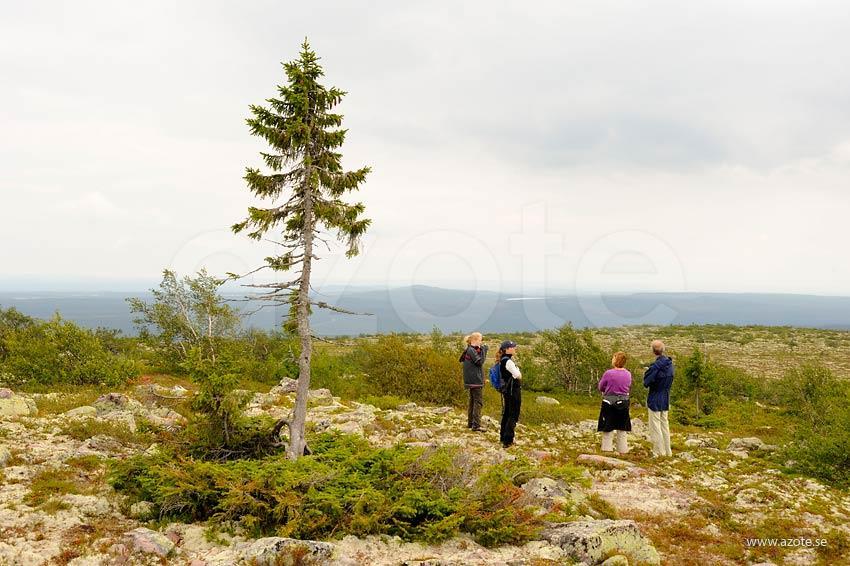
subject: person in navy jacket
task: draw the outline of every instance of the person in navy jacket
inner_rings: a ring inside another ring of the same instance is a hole
[[[655,362],[645,370],[643,381],[645,387],[649,388],[647,403],[649,416],[648,423],[653,456],[672,456],[668,418],[669,406],[669,395],[674,377],[674,366],[671,358],[665,355],[665,344],[659,340],[654,340],[651,345],[653,353],[656,357]]]

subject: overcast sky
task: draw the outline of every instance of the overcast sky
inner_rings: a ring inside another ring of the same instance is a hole
[[[787,1],[624,2],[536,2],[17,2],[6,5],[0,24],[0,280],[6,288],[33,284],[56,289],[84,280],[97,287],[155,280],[165,266],[186,274],[205,265],[215,273],[250,270],[272,250],[228,231],[254,201],[242,181],[245,166],[258,166],[263,143],[247,133],[248,105],[271,97],[284,77],[280,63],[294,58],[305,35],[323,60],[327,84],[349,91],[341,107],[349,133],[343,152],[346,166],[374,168],[359,194],[373,223],[363,256],[351,262],[325,253],[317,273],[317,284],[435,284],[454,287],[730,291],[850,294],[847,228],[850,208],[850,3]]]

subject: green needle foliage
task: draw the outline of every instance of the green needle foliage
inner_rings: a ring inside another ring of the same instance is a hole
[[[265,258],[265,264],[257,270],[269,269],[275,273],[297,271],[291,280],[255,285],[266,290],[255,297],[290,307],[290,316],[286,326],[288,330],[297,330],[300,339],[299,382],[293,417],[289,423],[290,437],[289,456],[294,459],[303,454],[306,446],[304,435],[307,394],[310,379],[311,339],[309,317],[311,306],[334,308],[321,301],[310,299],[310,280],[313,260],[317,259],[316,243],[326,242],[322,233],[329,231],[345,244],[348,258],[358,254],[360,240],[371,221],[362,217],[365,209],[362,203],[349,204],[342,199],[346,193],[357,190],[370,171],[368,167],[346,172],[342,166],[342,155],[338,150],[343,145],[347,131],[341,128],[343,116],[333,111],[346,93],[334,87],[328,88],[318,82],[324,73],[317,56],[305,39],[298,60],[283,64],[288,83],[278,87],[279,97],[267,99],[268,107],[251,105],[253,117],[247,120],[252,134],[266,140],[273,152],[260,154],[269,172],[247,167],[245,178],[250,191],[258,198],[269,201],[269,207],[249,207],[247,218],[231,227],[236,234],[245,231],[251,239],[261,240],[271,232],[279,248],[279,254]]]
[[[155,456],[143,455],[115,463],[110,483],[133,501],[153,501],[162,518],[189,521],[210,520],[224,525],[239,526],[253,536],[275,535],[306,539],[324,539],[352,535],[386,534],[399,536],[405,540],[441,541],[466,531],[484,545],[519,543],[532,539],[542,523],[533,510],[516,503],[522,492],[513,482],[514,471],[507,465],[484,474],[471,484],[461,451],[456,448],[425,449],[404,447],[374,448],[360,437],[324,434],[312,440],[313,454],[294,460],[275,455],[263,459],[220,462],[202,461],[167,451]]]

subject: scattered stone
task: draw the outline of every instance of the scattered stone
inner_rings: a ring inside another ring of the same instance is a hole
[[[703,448],[716,447],[717,443],[715,438],[710,437],[698,435],[689,435],[685,441],[685,446],[690,447],[696,447]]]
[[[344,434],[363,435],[364,431],[362,427],[358,422],[354,421],[345,421],[347,422],[337,423],[331,424],[330,427]]]
[[[538,461],[538,462],[546,460],[551,458],[554,456],[551,452],[544,450],[532,450],[529,455],[533,459]]]
[[[816,550],[813,548],[802,548],[790,553],[784,557],[783,564],[790,566],[808,566],[820,563],[819,562]]]
[[[556,399],[551,397],[545,396],[537,396],[535,400],[537,404],[548,405],[560,405],[560,402]]]
[[[130,516],[136,519],[144,521],[152,518],[154,513],[154,503],[147,501],[140,501],[130,506]]]
[[[432,410],[432,413],[437,414],[447,414],[453,411],[452,407],[442,406],[444,407],[439,407]]]
[[[14,394],[10,389],[0,389],[0,417],[34,416],[38,413],[34,400]]]
[[[736,458],[745,459],[749,457],[749,453],[747,451],[743,450],[729,450],[729,453]]]
[[[124,448],[121,442],[111,436],[105,435],[95,435],[84,442],[81,446],[82,449],[94,452],[109,453],[122,453]]]
[[[326,564],[332,556],[334,547],[332,543],[277,537],[266,537],[251,542],[240,548],[240,554],[245,561],[256,566],[273,566],[291,564]],[[300,557],[300,561],[286,561],[287,558],[293,558]]]
[[[402,404],[397,407],[397,410],[406,412],[411,411],[412,411],[418,408],[418,405],[414,402],[410,402],[408,403]]]
[[[577,504],[583,502],[586,498],[586,494],[582,491],[569,485],[563,481],[545,477],[533,478],[520,487],[528,496],[541,503],[544,508],[550,509],[556,504],[561,504],[569,502]]]
[[[171,388],[171,392],[174,396],[183,397],[189,394],[189,390],[185,388],[178,384],[176,384]]]
[[[766,501],[766,500],[760,491],[754,488],[745,488],[738,492],[735,501],[736,506],[740,508],[754,508],[762,506]]]
[[[413,442],[409,442],[405,444],[408,446],[414,448],[421,448],[428,449],[437,447],[437,444],[434,442],[417,441]]]
[[[331,391],[325,388],[320,389],[312,390],[308,390],[308,402],[315,405],[328,405],[333,403],[334,401]]]
[[[312,401],[326,399],[332,399],[332,394],[330,390],[325,388],[319,388],[321,389],[309,390],[308,393],[308,400]]]
[[[65,494],[61,499],[71,507],[77,509],[81,515],[89,517],[102,517],[110,514],[112,510],[109,501],[102,497],[91,495]]]
[[[713,523],[709,523],[709,524],[705,526],[701,531],[713,537],[717,537],[718,538],[722,536],[722,532],[718,526]]]
[[[411,430],[407,435],[410,438],[421,441],[430,440],[433,436],[433,432],[427,429],[420,428]]]
[[[131,400],[127,395],[113,392],[101,396],[95,401],[95,405],[99,410],[112,410],[115,408],[119,408],[128,406]]]
[[[97,409],[92,406],[81,406],[65,412],[64,416],[72,418],[78,418],[95,417],[97,414]]]
[[[622,555],[614,555],[602,562],[601,566],[629,566],[629,562],[627,557]]]
[[[482,416],[481,421],[482,425],[485,425],[491,427],[497,427],[501,424],[500,423],[499,421],[487,415],[483,415],[485,416]]]
[[[611,457],[588,454],[581,454],[576,458],[577,463],[604,469],[617,469],[626,470],[629,475],[636,476],[643,475],[647,473],[644,469],[637,466],[631,462]]]
[[[125,540],[135,552],[139,552],[145,554],[154,554],[161,557],[167,557],[174,549],[175,545],[168,537],[161,533],[147,528],[141,527],[128,532],[124,534]]]
[[[647,432],[647,426],[641,418],[631,418],[632,433],[639,436],[645,435]]]
[[[546,477],[534,478],[525,483],[521,487],[526,493],[538,499],[547,499],[562,498],[567,496],[569,489],[565,482]]]
[[[113,413],[108,413],[102,417],[104,420],[112,422],[119,426],[127,428],[132,432],[136,432],[137,430],[136,420],[133,414],[128,412],[111,412]]]
[[[278,392],[282,394],[293,393],[297,391],[298,380],[287,377],[281,379],[279,385],[275,388],[275,392]]]
[[[771,448],[776,448],[765,444],[762,440],[756,437],[749,437],[745,438],[734,438],[730,440],[727,450],[731,452],[739,451],[743,451],[747,452],[757,450],[764,450],[766,445]]]
[[[614,554],[622,554],[630,557],[639,564],[660,565],[660,557],[657,551],[640,531],[636,523],[631,520],[607,520],[581,521],[551,524],[540,533],[543,539],[565,550],[571,559],[594,564],[601,562],[605,557]]]

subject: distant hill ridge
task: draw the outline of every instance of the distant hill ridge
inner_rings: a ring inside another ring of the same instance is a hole
[[[323,300],[349,310],[372,315],[356,316],[317,310],[312,319],[315,331],[322,335],[347,335],[401,332],[427,332],[436,327],[446,332],[476,330],[488,332],[531,331],[555,327],[569,321],[578,327],[635,324],[723,324],[809,327],[831,329],[850,329],[850,297],[839,297],[785,294],[735,293],[614,293],[597,296],[556,293],[544,297],[539,293],[525,297],[515,292],[459,290],[417,285],[384,289],[350,287],[344,290],[336,289],[320,293]],[[132,335],[134,330],[125,299],[128,295],[144,297],[146,293],[96,292],[51,293],[45,292],[0,292],[0,306],[14,307],[31,316],[47,318],[57,311],[67,318],[88,327],[111,327]],[[265,309],[249,318],[248,325],[266,329],[276,327],[285,314],[285,309]]]

